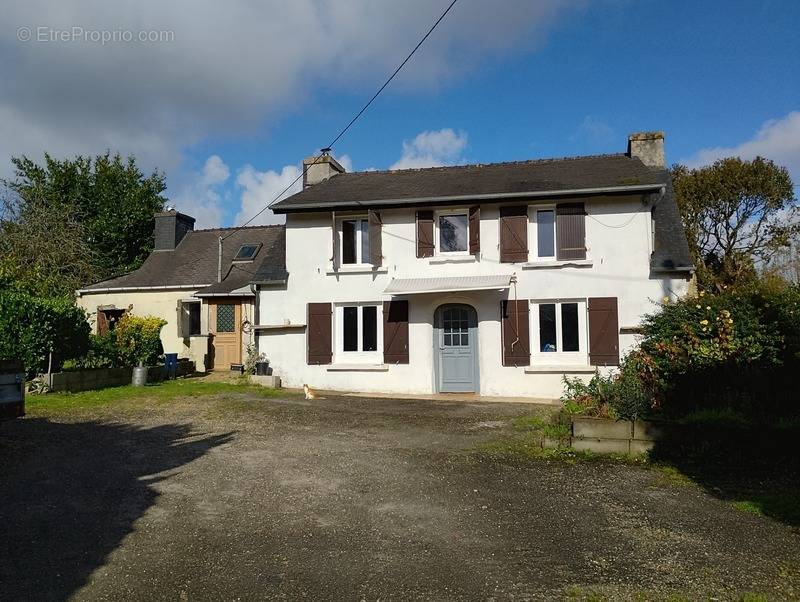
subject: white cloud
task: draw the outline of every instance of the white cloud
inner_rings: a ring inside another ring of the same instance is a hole
[[[602,119],[595,117],[591,115],[587,115],[577,129],[576,133],[570,138],[572,141],[583,140],[592,144],[599,145],[603,145],[615,141],[616,137],[615,133],[612,127]]]
[[[237,185],[242,188],[241,203],[241,208],[235,219],[235,224],[242,224],[251,218],[263,208],[273,202],[284,189],[289,188],[278,200],[285,198],[300,191],[302,187],[302,178],[298,179],[302,172],[300,167],[292,165],[285,166],[278,172],[271,170],[260,172],[250,165],[246,165],[238,173],[236,181]],[[258,225],[280,223],[284,222],[283,216],[277,216],[270,210],[266,210],[248,225]]]
[[[758,155],[772,160],[779,165],[787,167],[795,183],[800,183],[800,111],[794,111],[779,119],[773,119],[764,123],[752,139],[732,147],[714,147],[702,149],[690,157],[680,160],[689,167],[696,167],[709,164],[720,158],[732,156],[738,156],[744,159],[752,159]]]
[[[222,224],[223,210],[222,206],[223,196],[219,188],[229,179],[230,171],[228,167],[218,155],[212,155],[206,161],[201,171],[191,175],[189,182],[180,188],[172,197],[171,204],[178,210],[195,218],[197,229],[218,227]]]
[[[404,140],[401,158],[390,167],[390,169],[401,169],[429,167],[454,164],[460,162],[465,162],[461,155],[467,145],[468,139],[466,132],[456,132],[448,127],[440,130],[420,132],[413,140]]]
[[[0,42],[0,100],[0,177],[10,171],[8,156],[26,154],[38,160],[45,149],[55,156],[102,153],[105,149],[136,154],[145,170],[157,167],[167,171],[171,181],[187,147],[216,136],[251,135],[282,115],[311,101],[317,88],[365,93],[398,63],[442,10],[442,5],[424,0],[376,3],[372,0],[326,0],[195,2],[191,3],[142,0],[127,4],[125,10],[103,0],[32,0],[4,5]],[[574,3],[569,0],[507,0],[501,3],[478,2],[456,6],[393,84],[392,88],[434,89],[477,68],[484,60],[514,51],[531,51],[541,44],[548,27]],[[37,41],[39,27],[69,31],[75,25],[87,30],[172,31],[173,41],[154,43]],[[18,27],[32,27],[33,41],[18,40]]]

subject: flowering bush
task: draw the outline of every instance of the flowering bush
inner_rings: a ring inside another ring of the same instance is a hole
[[[140,365],[151,365],[155,363],[163,351],[160,339],[161,328],[168,323],[164,320],[153,316],[140,317],[125,313],[118,322],[115,329],[116,342],[126,356],[130,357]]]
[[[607,377],[596,375],[589,384],[565,379],[565,409],[590,414],[626,418],[657,414],[680,416],[694,411],[715,408],[732,408],[749,415],[795,415],[797,410],[795,376],[800,366],[800,286],[789,286],[775,291],[754,285],[751,289],[716,293],[700,292],[696,296],[671,303],[665,300],[661,310],[645,317],[640,349],[629,354],[623,361],[617,373]]]

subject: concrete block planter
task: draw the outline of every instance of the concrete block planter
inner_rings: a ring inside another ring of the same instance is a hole
[[[668,425],[660,423],[645,421],[617,421],[606,419],[577,417],[572,420],[572,429],[571,446],[577,451],[588,451],[601,454],[606,453],[642,454],[648,452],[654,447],[655,441],[663,437]]]
[[[572,424],[573,436],[580,438],[615,439],[631,439],[633,431],[632,423],[628,421],[614,421],[605,419],[591,418],[574,418]]]
[[[254,384],[258,384],[258,385],[270,388],[281,388],[281,381],[279,376],[273,375],[250,375],[250,381]]]

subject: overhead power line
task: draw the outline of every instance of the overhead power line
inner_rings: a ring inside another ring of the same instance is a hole
[[[398,74],[455,5],[458,0],[453,0],[405,58],[374,94],[341,131],[327,144],[326,149],[331,149],[334,145],[354,124]],[[240,226],[234,229],[220,239],[224,240],[252,222],[267,210],[299,181],[306,173],[308,169],[316,163],[322,155],[317,155],[312,163],[303,166],[301,173],[272,200],[263,208]]]

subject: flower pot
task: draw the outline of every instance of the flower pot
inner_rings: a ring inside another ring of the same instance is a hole
[[[147,382],[148,374],[148,367],[144,366],[137,366],[133,368],[132,379],[132,386],[145,386]]]

